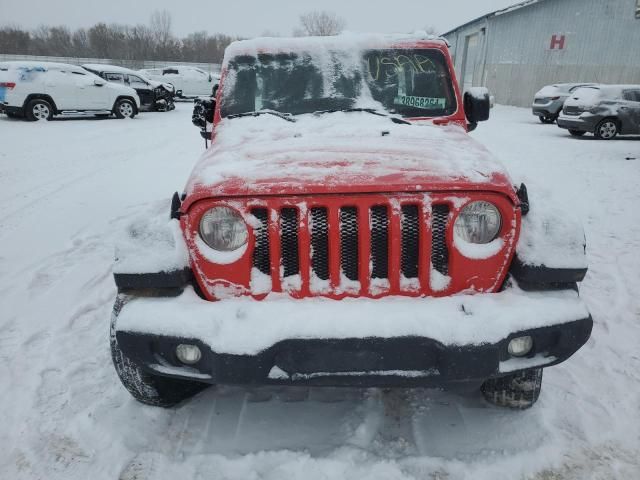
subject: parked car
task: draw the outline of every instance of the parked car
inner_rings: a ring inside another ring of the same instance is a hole
[[[572,136],[582,136],[588,133],[593,133],[597,138],[607,140],[614,139],[617,135],[640,134],[640,85],[602,85],[578,89],[565,103],[562,113],[558,119],[558,127],[569,130]]]
[[[175,93],[175,88],[170,83],[164,83],[148,79],[138,72],[125,68],[117,66],[102,64],[85,64],[81,66],[87,70],[110,82],[131,87],[136,91],[140,99],[142,106],[149,110],[162,111],[169,111],[175,109],[174,99]]]
[[[167,217],[168,204],[140,213],[119,241],[114,271],[118,294],[112,316],[110,342],[114,366],[124,386],[141,403],[171,407],[210,384],[399,387],[403,386],[468,387],[481,391],[489,402],[518,410],[532,406],[540,393],[543,368],[565,361],[588,340],[593,322],[576,288],[587,272],[583,229],[545,196],[530,206],[526,186],[515,187],[503,166],[465,131],[490,116],[490,97],[485,88],[461,95],[446,41],[429,37],[392,35],[252,40],[232,43],[225,51],[225,72],[213,115],[212,144],[195,167],[182,195],[175,194]]]
[[[74,112],[89,112],[101,115],[114,115],[119,118],[134,118],[139,111],[140,100],[134,89],[121,85],[112,84],[78,66],[59,63],[13,61],[0,63],[0,110],[11,117],[23,117],[29,120],[49,120],[55,115]]]
[[[533,114],[538,117],[542,123],[549,124],[554,123],[557,119],[562,110],[565,100],[576,90],[581,87],[595,85],[591,83],[561,83],[543,87],[542,89],[535,94],[534,101],[532,107]]]
[[[139,71],[148,78],[153,80],[172,84],[175,88],[177,96],[181,98],[192,98],[200,96],[211,96],[213,89],[218,83],[220,79],[219,75],[206,72],[199,68],[188,66],[167,66],[169,67],[141,70]]]

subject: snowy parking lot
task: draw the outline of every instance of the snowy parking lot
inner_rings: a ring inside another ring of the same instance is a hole
[[[5,388],[0,400],[0,478],[15,479],[248,479],[442,479],[533,479],[537,480],[640,479],[640,257],[640,136],[599,141],[590,136],[575,138],[554,125],[543,125],[526,109],[497,106],[490,121],[471,134],[504,161],[515,183],[525,182],[531,192],[550,197],[574,211],[584,223],[590,270],[580,290],[596,322],[590,342],[565,364],[545,370],[541,400],[527,412],[511,412],[489,406],[478,396],[464,396],[433,390],[210,388],[177,409],[164,410],[137,404],[122,386],[112,366],[108,340],[109,318],[116,291],[111,272],[114,239],[130,218],[155,201],[166,199],[182,187],[205,144],[190,122],[191,104],[179,104],[174,112],[143,114],[133,120],[58,119],[47,123],[27,123],[0,116],[0,312],[0,381]]]

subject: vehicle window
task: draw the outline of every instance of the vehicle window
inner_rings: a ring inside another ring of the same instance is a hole
[[[147,86],[146,82],[139,77],[134,75],[128,75],[128,82],[131,87],[138,88],[145,87]]]
[[[119,73],[105,73],[104,76],[107,81],[122,83],[124,83],[124,75]]]
[[[623,97],[624,99],[629,101],[640,102],[640,90],[628,90],[623,93]]]
[[[361,55],[339,51],[319,55],[314,52],[250,55],[233,58],[229,64],[229,82],[225,85],[221,104],[223,116],[267,109],[293,114],[310,113],[315,111],[352,108],[359,98],[373,100],[374,105],[381,106],[389,112],[409,117],[430,117],[450,115],[455,112],[457,105],[451,79],[443,53],[435,49],[381,49],[368,51]]]
[[[174,74],[179,74],[178,70],[174,68],[168,68],[163,70],[163,75]]]

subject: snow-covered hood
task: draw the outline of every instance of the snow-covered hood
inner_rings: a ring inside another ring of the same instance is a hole
[[[173,93],[175,89],[173,85],[169,83],[161,82],[153,80],[148,79],[148,81],[153,88],[161,87],[161,86],[165,88],[168,91]]]
[[[483,147],[458,126],[409,125],[395,124],[388,118],[361,112],[294,116],[295,123],[271,115],[226,119],[216,126],[214,142],[196,165],[186,188],[187,196],[183,209],[199,199],[214,197],[278,195],[473,190],[496,191],[515,199],[512,184],[503,166]]]

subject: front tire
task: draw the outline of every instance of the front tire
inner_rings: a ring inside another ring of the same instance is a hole
[[[618,135],[619,131],[618,123],[614,119],[608,118],[610,119],[605,119],[599,123],[594,132],[596,138],[604,140],[610,140],[614,138]]]
[[[127,99],[119,99],[114,106],[114,113],[116,117],[120,119],[129,118],[134,118],[136,115],[136,109],[135,105],[131,100]]]
[[[27,105],[25,112],[27,120],[32,121],[47,121],[52,119],[53,115],[53,108],[51,104],[45,100],[41,99],[36,99],[30,101]]]
[[[586,133],[585,131],[571,130],[569,130],[569,132],[572,136],[577,137],[581,137],[585,135]]]
[[[557,117],[553,116],[539,116],[539,119],[541,123],[546,124],[553,124],[556,120]]]
[[[513,374],[498,378],[489,379],[482,385],[481,389],[482,393],[487,401],[497,406],[520,410],[524,410],[532,407],[538,399],[541,391],[543,370],[542,368],[536,368],[522,371]]]
[[[118,346],[115,331],[116,320],[125,302],[122,296],[117,297],[113,310],[110,331],[110,345],[112,358],[115,369],[123,385],[136,400],[146,405],[169,408],[191,397],[208,386],[206,384],[153,375],[142,369],[127,357]]]

